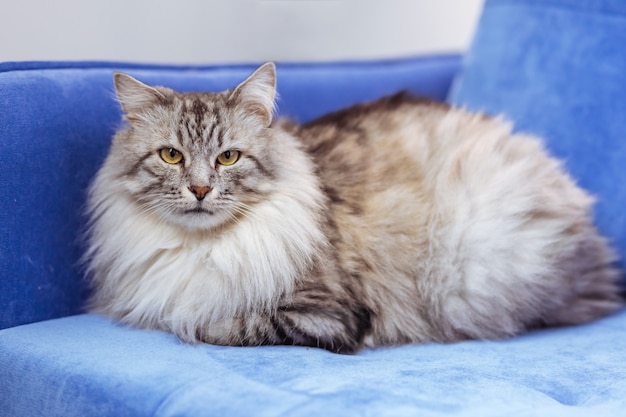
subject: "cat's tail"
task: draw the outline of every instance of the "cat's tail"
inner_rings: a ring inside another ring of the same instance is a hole
[[[594,230],[590,230],[589,234],[578,246],[572,256],[560,262],[558,266],[562,273],[569,277],[569,288],[563,288],[565,295],[553,310],[547,312],[543,318],[544,324],[550,326],[558,326],[582,324],[607,315],[623,307],[624,303],[624,289],[620,284],[623,278],[622,273],[616,266],[617,257],[610,248],[605,239]]]

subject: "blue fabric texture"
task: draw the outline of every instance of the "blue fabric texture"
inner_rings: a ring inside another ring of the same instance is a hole
[[[106,156],[111,137],[121,120],[120,108],[113,95],[112,71],[127,72],[148,83],[166,85],[179,90],[216,91],[234,87],[248,75],[256,66],[200,67],[147,66],[118,63],[0,63],[0,196],[0,271],[0,328],[79,313],[85,300],[87,284],[82,280],[78,262],[80,255],[79,236],[84,224],[83,210],[87,185]],[[443,100],[459,64],[459,56],[434,56],[382,62],[296,65],[292,64],[278,65],[280,109],[282,115],[304,121],[355,102],[371,99],[403,89]]]
[[[7,329],[0,332],[0,415],[17,417],[38,415],[72,417],[213,416],[371,416],[382,417],[459,415],[481,417],[502,416],[557,417],[622,417],[626,408],[626,359],[623,346],[626,339],[626,312],[583,326],[542,331],[505,341],[488,342],[474,341],[445,345],[404,346],[363,352],[354,356],[336,355],[319,349],[284,347],[241,348],[182,344],[169,334],[124,328],[97,316],[81,315]]]
[[[626,259],[626,54],[626,2],[619,0],[487,0],[472,47],[465,57],[460,77],[456,81],[450,96],[451,101],[471,109],[504,115],[515,123],[517,130],[533,133],[543,137],[552,153],[563,161],[580,185],[597,197],[596,222],[602,233],[609,237],[620,253],[622,260]]]

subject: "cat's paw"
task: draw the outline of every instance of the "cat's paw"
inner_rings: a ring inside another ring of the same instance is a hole
[[[282,339],[282,343],[321,348],[336,353],[351,354],[356,352],[362,348],[364,338],[371,328],[370,313],[364,310],[355,312],[330,308],[326,306],[304,305],[281,307],[273,319],[273,324],[278,338]]]

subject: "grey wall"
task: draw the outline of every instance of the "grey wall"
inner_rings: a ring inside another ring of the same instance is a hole
[[[112,60],[178,63],[215,63],[270,60],[293,61],[381,58],[412,55],[437,51],[460,51],[467,47],[484,0],[189,0],[0,0],[0,61],[39,60]]]

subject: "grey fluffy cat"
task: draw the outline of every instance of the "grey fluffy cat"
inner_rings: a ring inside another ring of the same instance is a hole
[[[322,347],[337,352],[353,352],[363,347],[426,342],[451,342],[465,339],[510,337],[534,326],[582,324],[621,307],[613,253],[594,228],[590,215],[592,199],[572,181],[557,161],[548,157],[537,138],[512,133],[509,125],[499,120],[398,95],[339,111],[303,125],[273,121],[276,76],[274,64],[265,64],[236,88],[218,93],[177,93],[167,88],[147,86],[125,74],[115,74],[115,86],[128,123],[115,135],[109,154],[90,189],[88,206],[91,219],[86,260],[94,283],[91,309],[134,326],[171,331],[184,341],[232,345],[290,344]]]

